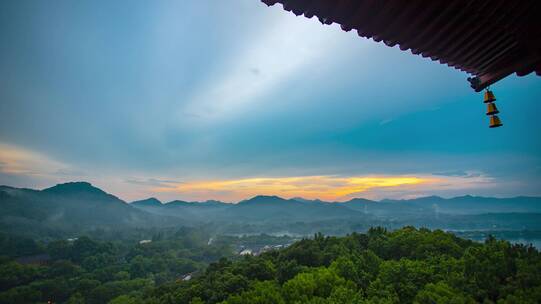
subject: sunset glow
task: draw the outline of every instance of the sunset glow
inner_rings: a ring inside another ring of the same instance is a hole
[[[541,145],[530,136],[541,131],[535,115],[541,110],[541,85],[537,75],[505,77],[493,88],[505,128],[489,129],[482,94],[472,91],[463,72],[359,36],[355,31],[345,32],[338,23],[322,26],[318,18],[299,18],[277,5],[268,7],[259,1],[143,1],[131,4],[129,10],[115,2],[83,5],[60,1],[53,10],[46,2],[3,1],[0,60],[5,74],[0,92],[0,185],[40,188],[71,181],[87,181],[128,201],[154,197],[163,201],[215,199],[236,202],[259,194],[339,200],[360,197],[374,199],[398,199],[432,195],[450,197],[468,194],[484,196],[541,196]]]
[[[7,174],[24,175],[44,175],[59,170],[65,166],[55,161],[50,159],[44,155],[18,147],[0,143],[0,172]]]
[[[342,201],[364,193],[369,190],[377,188],[385,188],[403,186],[411,186],[432,183],[438,180],[434,178],[406,176],[359,176],[351,177],[329,176],[307,176],[303,177],[284,177],[262,178],[251,178],[231,180],[199,181],[195,181],[176,184],[171,183],[165,187],[159,187],[153,190],[160,192],[175,192],[181,194],[199,195],[206,197],[214,195],[229,200],[238,200],[248,198],[257,195],[275,195],[288,198],[300,196],[304,198]]]

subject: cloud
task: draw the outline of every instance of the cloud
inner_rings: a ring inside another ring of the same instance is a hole
[[[43,188],[52,186],[59,183],[63,183],[73,181],[87,181],[111,193],[119,196],[125,199],[132,200],[141,198],[153,193],[148,189],[160,186],[163,187],[173,184],[178,185],[180,181],[169,179],[158,179],[145,177],[145,178],[134,179],[122,178],[132,174],[125,172],[104,172],[104,170],[93,168],[87,168],[83,169],[63,162],[58,161],[43,153],[35,151],[22,147],[4,143],[0,143],[0,184],[5,184],[11,186],[20,187]]]
[[[342,41],[347,41],[347,35],[335,35],[335,31],[339,31],[337,26],[334,31],[322,27],[315,19],[309,20],[280,12],[272,21],[261,27],[261,32],[255,39],[244,42],[245,47],[225,62],[218,72],[216,79],[209,80],[207,85],[200,88],[192,97],[182,112],[182,116],[207,123],[214,122],[230,115],[236,114],[261,100],[263,96],[276,90],[281,84],[285,83],[305,67],[316,64],[321,60],[330,60],[325,55],[340,47]]]
[[[287,198],[300,197],[311,199],[320,199],[330,201],[344,201],[356,197],[360,197],[379,200],[386,198],[400,199],[432,195],[453,196],[481,190],[490,190],[498,187],[498,183],[491,177],[485,175],[473,176],[440,176],[422,173],[409,175],[381,175],[349,176],[327,175],[288,177],[263,177],[232,179],[188,181],[178,184],[173,183],[151,189],[159,194],[179,195],[186,199],[194,200],[219,199],[224,201],[235,202],[257,195],[276,195]]]
[[[86,179],[86,172],[69,164],[62,162],[42,153],[18,146],[0,142],[0,184],[18,187],[30,187],[39,188],[48,187],[61,182],[81,180]]]
[[[131,184],[144,186],[161,187],[166,187],[172,184],[181,184],[184,182],[179,181],[163,179],[150,178],[142,179],[133,178],[131,179],[126,179],[125,182]]]
[[[47,187],[59,183],[77,180],[86,180],[107,191],[129,200],[133,200],[151,196],[156,196],[164,200],[182,199],[187,200],[200,200],[217,199],[230,202],[236,202],[257,195],[278,195],[286,198],[299,197],[332,201],[342,201],[357,197],[373,199],[394,198],[398,199],[432,195],[451,196],[482,193],[492,195],[495,191],[507,187],[518,187],[496,179],[478,171],[444,171],[431,174],[425,173],[358,175],[321,175],[270,177],[244,177],[225,179],[202,180],[181,178],[174,176],[165,176],[156,177],[144,172],[105,172],[89,168],[85,170],[58,161],[44,154],[17,146],[0,143],[0,183],[16,186],[29,186]]]
[[[455,176],[421,175],[430,178],[430,182],[420,185],[413,186],[405,185],[401,185],[384,189],[378,188],[369,189],[363,193],[363,197],[371,199],[381,199],[385,198],[394,199],[405,199],[435,195],[447,197],[452,197],[460,195],[476,193],[484,193],[493,196],[496,189],[501,187],[502,183],[491,177],[483,174],[473,175]]]
[[[50,176],[69,175],[73,172],[67,164],[54,160],[43,154],[32,151],[19,147],[2,143],[0,143],[0,172],[5,174],[16,175],[45,176]]]
[[[456,177],[470,177],[468,178],[479,177],[483,175],[479,172],[469,171],[453,170],[455,171],[449,171],[432,173],[435,175],[445,176]]]
[[[539,77],[509,77],[499,83],[497,94],[502,103],[506,126],[495,131],[486,127],[480,95],[474,94],[466,84],[462,73],[422,58],[359,37],[353,32],[345,33],[337,25],[323,26],[314,18],[297,17],[278,6],[268,8],[258,0],[214,1],[143,2],[135,4],[127,11],[117,5],[91,6],[75,11],[68,5],[59,5],[58,10],[29,9],[24,5],[12,5],[11,17],[28,10],[30,22],[27,27],[7,26],[0,37],[23,37],[2,45],[6,51],[2,59],[6,64],[5,84],[0,92],[0,143],[32,143],[25,147],[10,146],[0,159],[0,183],[33,187],[83,179],[124,198],[136,199],[155,195],[172,199],[188,197],[246,199],[237,189],[200,189],[190,192],[151,192],[155,188],[174,188],[182,182],[240,180],[255,177],[329,176],[414,176],[438,182],[374,187],[350,194],[372,198],[470,194],[494,196],[540,195],[541,142],[529,138],[541,130],[534,116],[541,110]],[[334,190],[342,185],[340,180],[328,179],[309,186],[296,186],[316,196],[323,183]],[[127,18],[109,18],[97,27],[88,17],[103,11],[113,15],[120,13]],[[61,31],[45,23],[64,24]],[[56,37],[54,44],[43,41],[43,37]],[[79,43],[82,33],[89,37],[84,44]],[[5,22],[17,24],[17,18]]]
[[[213,197],[228,201],[237,201],[257,195],[277,195],[289,198],[299,196],[312,199],[337,200],[346,200],[374,189],[385,189],[403,186],[413,187],[417,185],[436,183],[437,179],[430,177],[404,176],[353,176],[349,177],[335,176],[303,176],[301,177],[264,177],[226,180],[192,181],[179,184],[172,184],[166,187],[158,187],[153,190],[159,192],[174,192],[195,199],[206,199]]]

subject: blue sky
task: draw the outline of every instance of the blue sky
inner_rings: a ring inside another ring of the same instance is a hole
[[[490,130],[481,94],[470,89],[466,74],[430,60],[344,32],[336,25],[322,25],[314,18],[297,17],[278,6],[269,7],[256,0],[202,1],[100,1],[57,1],[53,2],[5,1],[0,4],[0,184],[41,188],[65,181],[86,180],[127,200],[151,196],[163,199],[222,199],[231,202],[257,193],[314,197],[342,200],[352,197],[403,198],[434,194],[445,196],[468,194],[491,196],[541,195],[541,150],[539,116],[541,109],[541,78],[534,75],[523,77],[510,76],[493,86],[504,127]]]

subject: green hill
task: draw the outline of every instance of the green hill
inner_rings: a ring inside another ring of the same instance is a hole
[[[11,233],[45,235],[58,235],[70,232],[78,232],[99,229],[111,229],[116,228],[161,225],[168,222],[168,218],[161,218],[133,207],[118,198],[99,189],[86,182],[75,182],[56,185],[41,191],[35,190],[11,188],[3,186],[0,190],[0,208],[2,212],[0,216],[0,229]]]

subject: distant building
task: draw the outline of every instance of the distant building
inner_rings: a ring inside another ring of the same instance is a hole
[[[196,275],[197,271],[193,271],[195,272],[188,273],[181,276],[180,279],[182,281],[188,281],[192,279],[195,273]]]
[[[151,240],[142,240],[138,242],[140,243],[138,244],[145,244],[150,243],[153,241]]]
[[[186,274],[188,275],[185,275],[182,277],[182,281],[188,281],[192,279],[192,275],[190,274]]]
[[[265,245],[264,247],[260,249],[258,255],[268,251],[272,250],[272,247],[268,245]]]
[[[253,255],[253,253],[251,249],[245,249],[241,251],[240,250],[239,255]]]

